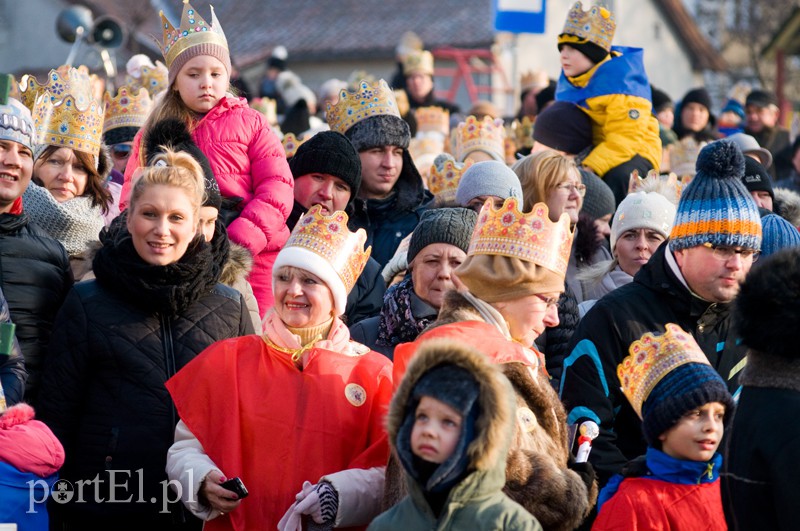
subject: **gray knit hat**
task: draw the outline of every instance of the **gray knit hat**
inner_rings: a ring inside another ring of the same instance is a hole
[[[423,248],[434,243],[444,243],[453,245],[467,252],[477,218],[477,213],[470,209],[458,207],[454,208],[442,208],[429,210],[424,213],[419,223],[412,233],[406,260],[410,263]]]
[[[615,213],[616,203],[613,191],[605,182],[592,172],[584,170],[580,170],[581,178],[583,183],[586,187],[586,191],[581,212],[588,214],[594,221],[607,215]]]
[[[396,146],[404,149],[408,148],[411,136],[408,124],[400,117],[387,114],[370,117],[360,121],[351,126],[344,134],[350,141],[358,152],[364,151],[375,147],[390,146]]]
[[[456,203],[465,207],[471,200],[480,196],[496,196],[504,200],[513,197],[518,199],[521,204],[522,198],[522,191],[519,178],[506,164],[496,161],[482,161],[474,164],[465,171],[460,180],[456,193]]]

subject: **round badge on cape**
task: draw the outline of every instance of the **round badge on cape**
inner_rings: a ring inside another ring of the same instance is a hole
[[[354,406],[358,407],[362,406],[365,402],[367,397],[367,393],[363,387],[359,385],[354,383],[349,383],[345,388],[345,396],[349,403],[350,403]]]
[[[634,120],[638,119],[640,115],[639,111],[635,109],[631,109],[628,113],[629,117]]]

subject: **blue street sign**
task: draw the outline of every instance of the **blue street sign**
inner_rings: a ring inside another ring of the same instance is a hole
[[[494,22],[494,27],[496,31],[504,31],[514,33],[544,33],[545,29],[545,8],[546,0],[493,0]]]

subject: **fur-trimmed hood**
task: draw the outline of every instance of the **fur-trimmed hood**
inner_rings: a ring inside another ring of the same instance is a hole
[[[471,497],[501,490],[505,482],[505,464],[514,425],[512,399],[514,395],[509,382],[497,368],[489,363],[488,359],[478,351],[463,343],[447,339],[432,339],[423,343],[409,365],[405,375],[392,401],[387,419],[387,429],[393,452],[404,451],[398,448],[398,434],[407,415],[413,415],[412,392],[421,377],[434,367],[444,364],[451,364],[469,371],[479,384],[479,412],[475,425],[475,436],[467,448],[469,475],[455,487],[451,495],[451,500],[460,495]],[[409,489],[413,496],[422,496],[420,486],[409,480]]]
[[[775,195],[773,208],[775,213],[778,214],[796,227],[800,227],[800,194],[786,188],[779,188],[774,188],[774,195]]]
[[[230,241],[230,246],[228,258],[223,267],[219,282],[229,286],[233,285],[240,279],[245,279],[252,269],[254,261],[250,252],[244,247]]]

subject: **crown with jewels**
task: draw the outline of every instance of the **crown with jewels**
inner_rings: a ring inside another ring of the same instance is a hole
[[[91,87],[91,77],[87,67],[83,65],[77,68],[64,65],[49,72],[45,82],[41,84],[33,75],[26,75],[21,78],[19,97],[20,101],[33,112],[34,105],[39,95],[45,92],[49,93],[51,103],[55,104],[69,94],[80,109],[86,109],[93,99]]]
[[[472,236],[467,255],[497,255],[510,257],[534,263],[562,275],[566,275],[573,237],[570,227],[569,216],[563,212],[557,223],[549,220],[549,209],[545,203],[536,203],[530,213],[523,214],[518,208],[517,198],[510,197],[506,200],[501,208],[496,210],[488,199],[482,208]]]
[[[460,122],[456,130],[454,154],[457,160],[464,160],[468,154],[476,150],[481,150],[497,154],[505,160],[505,147],[504,142],[505,132],[502,118],[494,119],[487,115],[481,122],[474,116],[468,116],[465,122]]]
[[[105,112],[105,119],[103,125],[103,133],[121,127],[130,127],[141,128],[145,123],[153,103],[148,92],[145,88],[140,88],[136,91],[124,86],[119,88],[116,96],[112,97],[108,91],[104,94]]]
[[[429,190],[435,195],[440,197],[447,202],[454,201],[458,185],[464,172],[473,164],[473,160],[468,158],[464,163],[460,163],[450,160],[446,160],[441,166],[441,170],[437,168],[436,164],[432,164],[430,168],[430,175],[428,181]]]
[[[583,11],[582,3],[578,1],[570,9],[561,35],[570,35],[577,38],[581,41],[591,42],[607,51],[611,51],[611,44],[617,26],[613,15],[607,8],[595,5],[587,11]],[[570,42],[569,38],[563,40],[560,35],[559,42]]]
[[[529,116],[525,116],[520,120],[515,120],[512,125],[514,132],[515,143],[516,143],[518,149],[526,147],[533,147],[534,141],[532,136],[534,127],[533,122]]]
[[[300,140],[292,133],[286,133],[281,141],[287,158],[288,159],[292,157],[296,154],[297,150],[307,139]]]
[[[549,78],[547,74],[544,70],[538,70],[534,71],[526,71],[521,75],[520,82],[521,91],[524,92],[531,89],[548,87],[549,82]]]
[[[132,92],[136,92],[141,88],[145,88],[152,99],[159,93],[167,88],[168,84],[168,77],[169,73],[167,68],[161,61],[156,61],[154,68],[147,65],[140,66],[140,76],[137,78],[128,74],[125,79],[125,84]]]
[[[227,50],[228,46],[226,38],[219,22],[216,17],[213,6],[210,6],[212,17],[210,26],[191,5],[188,0],[184,0],[184,5],[180,25],[176,29],[164,15],[163,10],[159,13],[162,21],[163,37],[162,50],[168,70],[175,59],[184,51],[190,47],[205,44],[218,45]]]
[[[629,355],[618,365],[617,373],[623,392],[640,418],[642,417],[642,406],[659,381],[671,371],[684,364],[697,363],[709,365],[707,358],[693,337],[675,324],[667,323],[663,335],[658,335],[648,332],[639,339],[633,342],[629,348]]]
[[[406,77],[415,73],[420,73],[430,75],[434,75],[434,59],[431,52],[423,50],[419,50],[410,52],[403,61],[403,72]]]
[[[54,104],[52,95],[46,91],[35,100],[33,113],[34,125],[38,135],[38,142],[40,149],[50,145],[54,146],[65,147],[90,154],[97,160],[101,146],[104,119],[104,105],[96,101],[91,101],[85,109],[79,108],[74,97],[69,93]]]
[[[387,115],[400,117],[394,93],[389,87],[385,80],[381,79],[372,84],[362,80],[354,93],[343,89],[340,93],[338,102],[334,105],[327,103],[327,120],[331,130],[339,132],[343,134],[354,125],[363,120],[374,116]]]
[[[429,107],[419,107],[414,112],[417,125],[417,133],[423,133],[434,132],[441,133],[445,138],[449,135],[450,127],[450,111],[441,107],[431,106]]]
[[[348,294],[355,284],[371,254],[371,247],[364,249],[367,237],[365,229],[359,229],[355,232],[351,232],[347,226],[349,216],[341,210],[327,216],[322,213],[321,205],[315,205],[298,222],[285,245],[284,248],[294,247],[303,249],[312,253],[327,261],[342,281]]]

